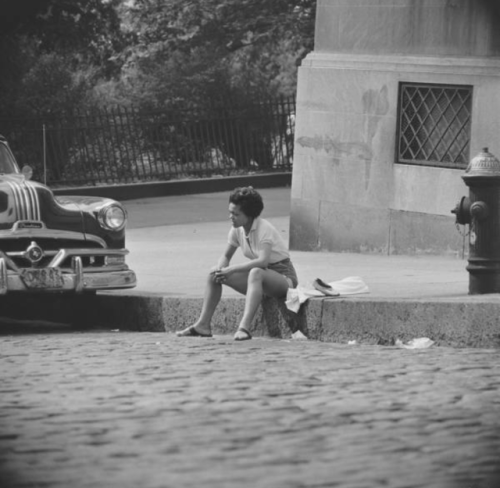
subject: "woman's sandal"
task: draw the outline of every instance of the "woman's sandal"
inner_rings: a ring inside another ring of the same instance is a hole
[[[250,332],[246,329],[242,327],[237,328],[237,332],[241,332],[245,334],[245,336],[243,337],[234,337],[234,340],[237,341],[243,341],[252,339],[252,336]]]
[[[209,338],[213,337],[212,334],[204,334],[200,333],[196,330],[194,326],[191,326],[181,331],[177,331],[176,334],[179,337],[200,337]]]

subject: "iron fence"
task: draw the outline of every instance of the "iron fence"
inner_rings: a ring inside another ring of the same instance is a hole
[[[244,105],[232,104],[214,106],[204,111],[163,111],[145,112],[124,108],[94,110],[90,112],[52,115],[29,118],[0,118],[0,133],[6,137],[21,166],[27,164],[33,168],[36,179],[52,186],[96,185],[150,181],[162,181],[172,179],[241,174],[260,171],[289,171],[292,165],[295,110],[295,99],[281,98]]]

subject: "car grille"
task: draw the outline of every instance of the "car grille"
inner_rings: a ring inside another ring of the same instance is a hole
[[[81,240],[42,238],[18,238],[14,239],[0,239],[0,250],[7,255],[16,266],[20,268],[46,267],[61,249],[103,249],[97,242]],[[28,257],[23,255],[34,241],[42,249],[44,256],[40,261],[33,263]],[[99,267],[104,265],[104,256],[82,256],[82,263],[83,267]],[[61,267],[72,267],[71,261],[72,257],[68,257],[61,265]]]
[[[39,196],[33,183],[28,181],[24,181],[6,180],[5,183],[11,188],[15,212],[17,216],[18,220],[32,220],[37,221],[41,220],[40,215],[40,207]]]

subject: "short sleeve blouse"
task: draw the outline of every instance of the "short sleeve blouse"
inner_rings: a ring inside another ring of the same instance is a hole
[[[254,220],[251,230],[247,236],[243,227],[236,228],[232,227],[228,236],[228,243],[235,247],[241,247],[244,256],[250,259],[256,259],[264,244],[271,244],[270,263],[275,263],[290,257],[287,246],[283,238],[279,232],[271,223],[259,217]]]

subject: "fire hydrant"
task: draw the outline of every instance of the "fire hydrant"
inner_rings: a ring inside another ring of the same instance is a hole
[[[476,157],[471,160],[462,178],[469,189],[469,197],[463,197],[452,211],[456,216],[457,224],[470,225],[469,240],[469,256],[466,268],[469,273],[469,294],[500,293],[500,161],[488,151],[485,147]]]

